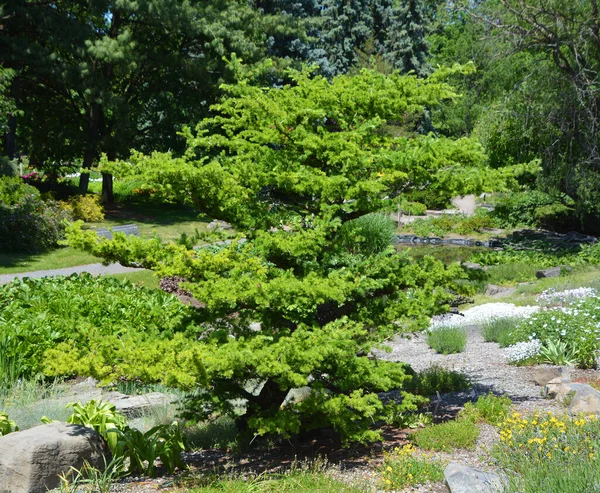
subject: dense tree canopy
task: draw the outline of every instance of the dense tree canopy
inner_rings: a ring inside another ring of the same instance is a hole
[[[214,217],[230,221],[245,238],[230,244],[195,250],[179,245],[119,237],[112,241],[98,241],[95,235],[75,229],[70,234],[71,243],[112,260],[143,265],[162,274],[186,277],[185,288],[206,305],[201,360],[204,370],[197,412],[232,412],[232,399],[246,400],[248,410],[239,421],[244,430],[259,434],[274,433],[288,435],[330,424],[347,440],[369,441],[379,435],[369,428],[373,420],[385,418],[394,406],[383,406],[376,392],[403,387],[410,377],[403,365],[379,360],[370,354],[371,348],[402,325],[423,322],[427,314],[439,312],[463,288],[455,281],[464,275],[458,266],[446,267],[429,257],[417,263],[395,252],[390,243],[394,227],[381,210],[394,209],[403,196],[424,187],[444,196],[480,191],[487,186],[503,187],[511,177],[488,169],[480,145],[470,138],[454,140],[415,132],[424,110],[456,95],[443,79],[445,71],[422,80],[416,76],[384,75],[366,70],[355,76],[338,76],[331,81],[306,71],[290,73],[291,83],[281,88],[257,87],[247,79],[224,88],[226,97],[211,109],[214,115],[187,132],[188,150],[180,159],[169,154],[133,155],[130,161],[104,165],[112,172],[140,177],[159,196],[196,205]],[[286,400],[289,390],[306,386],[305,398],[298,402]],[[405,392],[401,408],[408,409],[417,401]]]

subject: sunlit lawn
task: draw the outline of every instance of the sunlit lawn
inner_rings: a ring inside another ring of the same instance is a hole
[[[196,231],[202,232],[206,230],[207,225],[210,220],[204,216],[199,216],[197,212],[189,208],[167,205],[143,204],[132,204],[128,203],[108,212],[106,220],[98,223],[89,223],[85,227],[94,228],[112,228],[116,226],[135,223],[139,228],[140,236],[148,238],[156,236],[166,241],[175,241],[183,234],[190,236],[194,235]],[[9,253],[0,253],[0,274],[7,274],[56,269],[101,262],[103,260],[89,254],[66,246],[41,254]],[[151,283],[149,276],[143,279],[145,285],[157,284],[153,279]]]

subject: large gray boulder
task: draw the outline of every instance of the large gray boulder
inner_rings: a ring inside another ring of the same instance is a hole
[[[59,476],[68,472],[71,467],[80,469],[86,460],[92,467],[102,470],[110,460],[110,453],[104,441],[97,432],[83,426],[57,422],[40,426],[24,431],[11,433],[0,438],[0,493],[45,493],[50,489],[58,487],[60,482]]]
[[[568,406],[569,411],[572,413],[600,414],[600,392],[587,384],[571,382],[566,378],[557,378],[550,381],[545,387],[547,395]]]
[[[457,463],[450,463],[446,468],[444,472],[445,483],[451,493],[500,493],[504,491],[504,487],[500,478],[497,474],[487,472],[476,469]]]

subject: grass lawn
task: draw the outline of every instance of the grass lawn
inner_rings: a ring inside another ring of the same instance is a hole
[[[193,235],[197,229],[200,232],[206,231],[207,225],[211,220],[205,216],[199,216],[197,212],[189,208],[167,204],[163,205],[131,203],[113,205],[107,209],[105,221],[95,223],[89,223],[85,226],[96,229],[102,227],[109,228],[121,225],[134,223],[138,225],[142,237],[152,237],[157,236],[166,241],[172,241],[178,239],[182,233]],[[0,274],[7,274],[56,269],[101,262],[102,260],[87,253],[67,247],[62,247],[48,252],[37,254],[0,253]],[[147,286],[156,286],[158,281],[151,279],[151,274],[133,273],[126,276],[136,276]]]
[[[141,237],[152,237],[157,236],[166,241],[173,241],[178,239],[182,234],[193,235],[195,231],[204,232],[211,219],[190,208],[166,204],[122,203],[107,208],[104,221],[97,223],[89,223],[85,226],[92,228],[109,228],[121,225],[134,223],[138,225]]]
[[[62,247],[45,253],[34,254],[0,253],[0,274],[6,274],[37,271],[41,270],[56,269],[100,262],[102,260],[90,254],[68,247]]]

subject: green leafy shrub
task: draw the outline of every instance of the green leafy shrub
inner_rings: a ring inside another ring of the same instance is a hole
[[[565,198],[566,203],[553,196],[537,190],[527,191],[528,192],[513,193],[508,196],[497,201],[493,214],[506,227],[527,226],[554,229],[562,229],[566,227],[571,227],[575,220],[573,202]]]
[[[386,490],[392,490],[396,491],[417,484],[428,482],[437,482],[443,480],[443,468],[439,462],[426,455],[416,455],[416,451],[410,443],[400,448],[395,448],[392,452],[384,453],[384,461],[381,468],[381,486]]]
[[[496,396],[490,393],[479,397],[475,403],[467,402],[459,414],[459,420],[469,420],[475,422],[482,421],[494,425],[498,425],[503,422],[508,417],[512,407],[512,400],[506,396]]]
[[[417,446],[428,450],[441,451],[449,451],[456,448],[467,449],[473,449],[479,436],[479,429],[473,421],[469,420],[456,420],[430,426],[416,432],[409,437]]]
[[[76,220],[81,220],[85,222],[99,222],[104,220],[104,209],[100,201],[100,197],[97,195],[89,194],[84,196],[78,195],[70,198],[62,207],[69,211]]]
[[[39,252],[57,245],[60,240],[64,238],[66,222],[70,219],[70,215],[59,207],[58,203],[53,201],[43,201],[37,189],[24,183],[17,177],[0,177],[0,250],[10,252]]]
[[[0,412],[0,437],[8,434],[15,431],[18,431],[19,429],[15,421],[10,420],[7,413]]]
[[[408,214],[412,215],[421,216],[426,214],[427,209],[426,205],[419,202],[402,201],[400,205],[403,214]]]
[[[437,352],[443,354],[450,354],[463,352],[466,346],[467,340],[467,333],[463,328],[455,327],[449,327],[441,326],[429,331],[427,335],[427,342],[429,346]]]
[[[416,394],[424,396],[430,396],[438,393],[446,393],[464,390],[470,388],[471,385],[467,377],[463,374],[452,370],[448,370],[438,366],[433,366],[416,374],[412,381],[408,384],[407,389]]]

